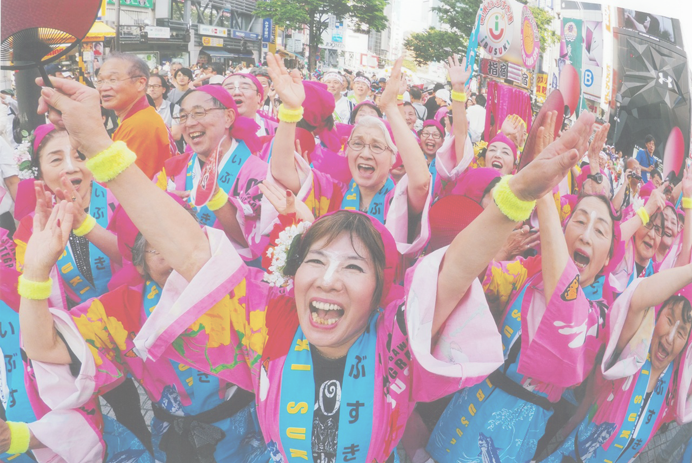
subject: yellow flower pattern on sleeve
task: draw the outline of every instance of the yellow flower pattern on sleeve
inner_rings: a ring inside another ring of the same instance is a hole
[[[120,353],[126,351],[126,341],[128,334],[125,330],[121,322],[115,318],[107,316],[103,305],[99,300],[94,299],[88,309],[86,314],[82,314],[78,317],[72,317],[75,323],[82,336],[86,341],[95,359],[96,366],[103,365],[103,360],[99,354],[105,354],[110,361],[120,357]]]
[[[517,260],[507,263],[491,263],[490,275],[487,275],[483,284],[486,295],[488,298],[499,302],[502,306],[506,305],[513,292],[520,289],[526,281],[528,273],[521,260]]]

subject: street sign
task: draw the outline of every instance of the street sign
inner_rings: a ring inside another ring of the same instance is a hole
[[[146,26],[145,30],[148,35],[148,39],[170,39],[171,35],[169,27]]]
[[[200,24],[198,26],[198,32],[202,35],[214,36],[221,37],[228,37],[228,29]]]
[[[273,33],[273,28],[272,19],[270,18],[264,18],[263,21],[263,26],[262,41],[265,42],[270,43],[268,42],[273,42],[272,31]]]
[[[238,39],[243,39],[256,41],[260,38],[259,34],[254,33],[245,31],[237,30],[232,30],[232,37]]]
[[[219,38],[207,37],[202,37],[202,42],[204,46],[224,47],[223,46],[223,39]]]

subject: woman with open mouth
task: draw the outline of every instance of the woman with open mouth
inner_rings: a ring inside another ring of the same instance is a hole
[[[385,224],[401,247],[402,252],[412,255],[421,250],[427,241],[429,227],[425,211],[430,205],[431,180],[424,158],[412,132],[408,128],[397,104],[397,94],[401,85],[401,59],[395,66],[380,104],[383,109],[394,137],[398,141],[396,145],[385,123],[377,117],[369,116],[362,117],[352,131],[345,146],[345,154],[352,179],[347,183],[343,183],[315,168],[311,168],[294,149],[296,123],[281,121],[273,144],[268,178],[293,192],[297,198],[303,201],[317,218],[333,210],[344,209],[364,212]],[[283,102],[285,114],[296,114],[295,121],[299,122],[304,112],[302,108],[305,99],[305,89],[299,78],[289,75],[284,66],[269,60],[269,71],[276,90]],[[398,152],[408,173],[396,186],[390,176],[390,171],[395,161]],[[409,233],[408,220],[420,217],[420,229]],[[264,207],[263,212],[263,223],[271,223],[275,215]]]
[[[171,359],[255,392],[259,421],[273,458],[331,461],[386,461],[397,446],[416,401],[432,400],[480,381],[502,363],[500,335],[485,302],[477,275],[484,270],[517,222],[528,219],[537,199],[549,193],[578,159],[577,148],[585,144],[595,119],[585,111],[569,133],[549,146],[516,176],[504,179],[493,192],[494,201],[449,246],[423,258],[408,275],[404,292],[392,284],[400,256],[394,239],[378,219],[360,212],[340,211],[321,217],[310,226],[298,224],[279,234],[274,247],[272,274],[279,272],[293,284],[277,291],[261,281],[262,273],[247,267],[220,230],[208,227],[201,229],[182,207],[148,180],[133,162],[137,156],[120,143],[114,145],[92,115],[98,113],[98,94],[75,83],[55,80],[56,90],[44,88],[40,108],[50,104],[62,112],[74,145],[87,154],[94,177],[106,182],[148,243],[174,269],[163,288],[158,305],[134,339],[134,348],[123,352],[123,344],[104,338],[115,355],[135,355],[148,361]],[[54,330],[74,329],[70,322],[55,324],[45,297],[50,260],[60,254],[70,226],[72,206],[63,202],[40,227],[42,234],[56,239],[29,242],[25,278],[20,282],[22,333],[28,356],[47,355],[50,363],[35,362],[40,387],[46,370],[62,368],[72,359]],[[83,355],[82,369],[105,383],[118,380],[112,357],[93,355]],[[84,396],[73,394],[71,405],[77,407]],[[275,67],[280,57],[268,56]],[[293,118],[283,110],[279,118]]]
[[[603,295],[612,303],[637,277],[647,277],[653,275],[656,271],[653,260],[665,229],[665,224],[663,210],[666,206],[663,194],[657,190],[653,190],[645,205],[639,208],[634,215],[621,225],[621,239],[625,246],[623,257],[606,278],[606,288]]]
[[[558,463],[566,461],[598,462],[609,461],[634,461],[663,424],[675,420],[680,424],[692,421],[692,407],[689,400],[692,365],[692,352],[689,345],[689,338],[692,327],[692,288],[691,265],[665,270],[650,277],[637,279],[630,285],[609,310],[607,315],[606,348],[601,365],[589,381],[586,397],[577,412],[559,434],[562,444],[543,462]]]
[[[504,365],[480,384],[457,393],[442,414],[428,443],[427,450],[434,460],[442,463],[455,462],[492,449],[497,455],[497,462],[510,457],[515,461],[528,462],[533,458],[556,404],[573,388],[582,383],[590,374],[603,341],[600,327],[603,322],[600,296],[587,295],[587,289],[602,273],[613,256],[618,240],[619,218],[614,215],[609,200],[602,196],[585,196],[578,202],[570,219],[563,230],[553,197],[550,193],[537,201],[537,210],[541,236],[541,255],[525,259],[521,257],[509,262],[492,262],[488,268],[483,283],[489,305],[494,312],[503,341]]]
[[[186,143],[192,148],[192,152],[168,159],[156,179],[157,185],[162,189],[176,194],[193,206],[206,162],[211,160],[217,163],[217,187],[214,198],[206,205],[196,208],[200,222],[223,230],[244,259],[250,261],[259,257],[266,244],[256,232],[260,217],[261,193],[256,185],[266,177],[267,164],[252,153],[258,153],[263,146],[256,134],[258,127],[254,120],[239,115],[234,99],[223,87],[216,85],[206,85],[189,92],[180,102],[181,109],[176,121],[181,127]]]

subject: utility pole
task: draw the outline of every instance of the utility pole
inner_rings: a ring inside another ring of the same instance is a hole
[[[116,52],[120,52],[121,49],[120,44],[120,9],[121,5],[120,4],[120,0],[115,0],[115,27],[116,33],[114,43],[114,47]]]

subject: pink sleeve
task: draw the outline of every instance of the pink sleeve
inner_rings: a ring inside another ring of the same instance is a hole
[[[624,327],[632,298],[636,289],[643,279],[635,279],[630,285],[616,300],[608,310],[605,338],[605,351],[601,366],[603,377],[608,380],[615,380],[632,376],[639,371],[646,361],[655,323],[653,309],[645,318],[637,331],[616,359],[614,356],[617,352],[617,345]]]
[[[603,341],[601,313],[598,305],[587,300],[579,284],[579,272],[570,258],[550,301],[546,304],[542,284],[538,285],[533,282],[525,295],[521,311],[522,325],[522,346],[518,372],[522,374],[546,383],[565,388],[581,383],[590,373],[595,361],[596,355]]]
[[[474,158],[473,146],[468,135],[465,141],[463,158],[459,164],[456,163],[455,142],[456,144],[455,136],[451,134],[444,142],[442,146],[438,151],[436,157],[436,165],[438,176],[441,180],[447,182],[456,180],[470,165]]]
[[[407,257],[416,257],[424,249],[428,242],[430,235],[429,212],[432,200],[432,195],[428,195],[424,208],[421,214],[420,220],[411,220],[408,201],[408,175],[404,176],[389,194],[386,203],[386,218],[385,225],[395,239],[399,253]],[[416,224],[420,227],[417,232],[414,238],[409,242],[409,225]]]
[[[414,363],[413,396],[415,401],[431,401],[480,382],[503,363],[501,338],[485,298],[480,282],[475,280],[433,340],[432,327],[437,295],[437,282],[441,263],[447,248],[442,248],[425,257],[413,268],[408,271],[406,277],[406,292],[405,323]]]
[[[47,448],[32,450],[39,463],[85,463],[103,461],[106,449],[100,433],[94,422],[95,415],[87,415],[81,410],[75,409],[71,410],[58,410],[50,412],[37,421],[27,424],[32,433]]]
[[[247,246],[237,242],[230,237],[228,237],[238,254],[246,261],[252,260],[260,256],[266,246],[266,241],[262,236],[260,232],[261,199],[262,195],[257,185],[266,179],[268,165],[256,156],[250,156],[240,171],[236,191],[230,191],[229,200],[236,209],[236,218],[247,242]]]

